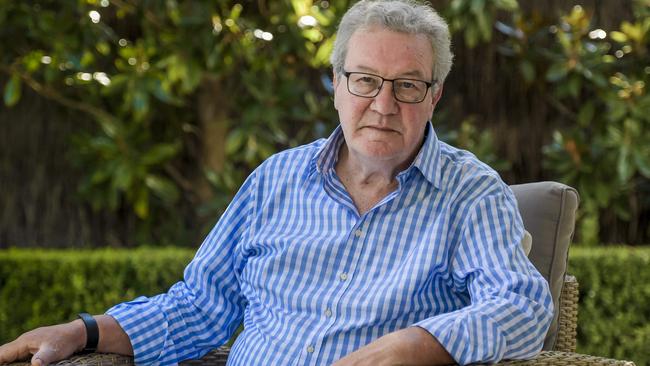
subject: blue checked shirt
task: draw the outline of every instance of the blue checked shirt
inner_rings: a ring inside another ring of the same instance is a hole
[[[512,193],[496,173],[470,154],[439,141],[429,122],[424,144],[410,167],[396,176],[400,186],[365,214],[359,215],[349,195],[335,173],[335,164],[343,138],[340,127],[328,138],[272,156],[250,175],[184,272],[184,280],[172,286],[167,293],[148,298],[143,296],[108,310],[131,338],[137,364],[173,365],[184,359],[199,358],[217,346],[226,343],[243,320],[244,329],[232,347],[228,365],[328,365],[385,334],[410,326],[420,326],[436,337],[458,363],[495,362],[503,358],[527,358],[539,352],[552,317],[552,302],[547,284],[519,248],[524,228]]]

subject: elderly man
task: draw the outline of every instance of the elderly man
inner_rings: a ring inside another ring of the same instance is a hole
[[[468,153],[439,141],[429,120],[442,93],[443,82],[452,64],[447,24],[430,7],[407,1],[359,1],[342,18],[332,57],[335,93],[334,101],[341,123],[329,138],[273,155],[251,174],[184,272],[184,281],[175,284],[167,293],[148,298],[143,297],[112,307],[107,314],[29,332],[0,349],[0,362],[32,356],[32,365],[46,364],[87,348],[94,349],[98,330],[98,351],[135,355],[136,363],[166,365],[201,356],[226,342],[243,320],[244,329],[233,345],[228,365],[421,365],[499,361],[503,358],[527,358],[539,352],[552,315],[552,302],[547,285],[519,247],[524,231],[513,194],[495,172]]]

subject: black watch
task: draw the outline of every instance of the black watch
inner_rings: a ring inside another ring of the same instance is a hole
[[[86,313],[79,313],[78,316],[83,322],[85,326],[86,330],[86,343],[84,349],[81,351],[84,353],[91,353],[96,352],[99,339],[99,329],[96,320],[90,314]]]

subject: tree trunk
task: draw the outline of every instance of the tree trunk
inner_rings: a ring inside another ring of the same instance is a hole
[[[229,123],[228,114],[228,109],[229,100],[226,96],[222,87],[222,84],[218,78],[209,76],[204,78],[199,89],[198,103],[199,119],[199,163],[200,172],[196,176],[193,183],[194,190],[199,202],[204,203],[209,201],[214,197],[214,192],[212,188],[202,172],[204,170],[209,170],[218,173],[223,172],[225,161],[225,146]]]

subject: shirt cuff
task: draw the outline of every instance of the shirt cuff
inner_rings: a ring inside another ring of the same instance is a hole
[[[177,364],[177,359],[174,345],[169,335],[167,321],[162,310],[149,298],[142,296],[131,301],[119,304],[109,309],[106,314],[112,316],[126,333],[130,339],[134,354],[134,358],[135,364],[159,364],[173,365]]]
[[[460,310],[431,317],[414,324],[428,331],[447,351],[460,366],[478,362],[485,362],[492,363],[500,361],[504,357],[506,339],[498,333],[496,324],[487,317],[476,314],[476,309],[472,310],[468,307]]]

